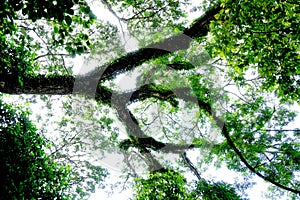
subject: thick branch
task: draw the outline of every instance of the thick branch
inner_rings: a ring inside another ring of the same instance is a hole
[[[71,76],[63,76],[47,77],[43,75],[39,75],[35,77],[23,77],[19,82],[18,76],[11,74],[0,74],[0,92],[10,94],[46,94],[61,95],[72,94],[75,80],[75,78]],[[23,86],[21,86],[21,82]]]
[[[129,53],[110,64],[101,67],[88,75],[81,81],[75,80],[79,83],[79,87],[74,87],[82,89],[79,91],[75,91],[75,93],[85,93],[94,94],[97,88],[93,85],[98,85],[99,80],[107,79],[112,77],[119,73],[130,70],[151,59],[163,56],[171,52],[183,49],[187,49],[193,38],[205,36],[209,30],[209,24],[214,17],[221,9],[219,6],[206,13],[195,22],[190,28],[186,28],[181,34],[168,38],[161,42],[155,43],[139,50]],[[20,85],[17,77],[13,75],[9,75],[1,74],[0,81],[0,92],[11,94],[53,94],[62,95],[74,93],[73,91],[75,78],[71,76],[66,76],[46,77],[42,75],[35,77],[23,77],[22,83],[23,82],[24,88]],[[89,83],[90,88],[80,86],[86,83]],[[85,91],[81,88],[87,89],[87,91]],[[90,91],[91,89],[95,91]]]
[[[153,97],[160,100],[164,101],[168,101],[170,103],[175,107],[179,106],[178,105],[178,102],[176,98],[176,96],[174,96],[174,92],[170,90],[162,90],[156,85],[151,83],[142,86],[138,89],[132,92],[129,92],[128,95],[130,95],[129,101],[125,103],[131,103],[136,101],[140,101]]]
[[[190,169],[198,179],[199,181],[204,180],[200,175],[196,168],[195,168],[189,158],[187,157],[186,152],[185,152],[181,154],[181,158],[182,158],[186,166],[190,168]]]
[[[148,138],[141,129],[136,119],[127,107],[126,105],[130,96],[127,94],[116,94],[112,96],[111,101],[110,103],[111,107],[115,108],[118,114],[118,116],[121,122],[123,122],[126,128],[127,132],[129,136],[134,142],[136,147],[138,147],[142,155],[147,159],[149,168],[150,171],[154,171],[158,170],[163,169],[163,166],[155,159],[151,153],[146,147],[141,144],[140,139],[144,138]]]
[[[76,94],[96,94],[95,98],[107,103],[111,102],[112,93],[104,88],[98,87],[98,81],[102,79],[107,79],[113,77],[118,73],[130,70],[148,60],[160,57],[174,51],[185,49],[187,49],[193,38],[205,36],[209,30],[209,24],[216,14],[221,10],[220,6],[208,12],[202,17],[197,20],[191,27],[184,30],[182,34],[165,39],[164,41],[153,44],[134,52],[129,53],[110,64],[100,67],[101,71],[96,71],[92,73],[87,77],[81,81],[78,88],[81,88],[81,91],[75,91]],[[36,77],[23,77],[22,81],[23,85],[22,87],[17,77],[13,75],[1,75],[0,80],[0,92],[12,94],[56,94],[61,95],[74,93],[75,77],[70,76],[45,77],[41,75]],[[208,103],[198,100],[194,97],[191,96],[188,88],[182,88],[175,91],[177,97],[187,101],[191,101],[197,103],[201,109],[205,110],[215,121],[221,130],[228,143],[243,163],[254,173],[265,180],[281,188],[294,193],[300,193],[300,191],[285,186],[265,176],[259,172],[252,166],[248,162],[241,152],[235,145],[231,138],[226,125],[214,112]],[[129,98],[131,99],[120,104],[114,104],[118,111],[120,118],[126,123],[127,127],[134,124],[133,128],[129,128],[129,132],[133,134],[137,138],[145,138],[136,121],[133,117],[131,113],[126,110],[125,107],[121,106],[134,99],[139,100],[147,96],[152,97],[154,96],[154,91],[150,91],[150,94],[146,94],[147,90],[143,90]],[[145,149],[148,158],[152,161],[156,169],[162,166],[153,158],[147,149]],[[168,91],[162,92],[160,89],[155,97],[160,98],[170,98],[170,94],[167,95]],[[96,83],[96,87],[90,87],[90,84],[84,85],[80,85],[82,83]],[[93,92],[93,88],[95,88],[95,93]],[[86,81],[83,80],[92,80],[94,81]]]
[[[195,147],[194,145],[180,145],[169,143],[164,143],[156,140],[152,137],[147,137],[145,138],[135,138],[134,137],[135,141],[132,141],[129,139],[122,141],[120,146],[127,148],[131,146],[131,147],[142,148],[147,148],[155,151],[159,151],[167,153],[181,153],[186,150],[189,149],[191,149]]]
[[[110,104],[112,95],[112,91],[98,84],[98,80],[94,80],[86,77],[78,77],[76,78],[72,76],[50,76],[40,75],[32,77],[30,76],[24,76],[21,80],[16,76],[12,74],[0,74],[0,92],[8,94],[36,94],[41,95],[45,94],[54,95],[63,95],[78,94],[94,98],[98,101],[106,104]]]
[[[154,43],[146,47],[133,52],[131,52],[120,58],[110,64],[104,65],[100,67],[93,72],[88,75],[91,77],[97,77],[102,80],[111,78],[121,72],[128,71],[134,68],[151,59],[158,58],[165,55],[175,51],[187,49],[192,39],[205,36],[209,33],[209,26],[210,22],[214,19],[214,15],[218,13],[221,9],[218,5],[217,7],[207,12],[194,23],[190,28],[186,28],[181,34],[167,38],[161,42]]]
[[[142,90],[138,90],[134,92],[132,96],[126,97],[126,93],[117,95],[117,97],[123,97],[115,99],[122,99],[125,101],[114,104],[116,105],[121,120],[126,123],[127,127],[131,127],[129,131],[131,133],[138,138],[148,138],[140,129],[137,122],[130,112],[127,109],[125,105],[130,101],[139,100],[139,98],[155,97],[162,99],[170,98],[175,97],[180,98],[186,101],[190,101],[198,104],[200,108],[206,111],[212,116],[218,126],[222,129],[222,133],[228,143],[238,156],[243,163],[254,173],[265,180],[283,189],[296,193],[300,193],[300,191],[285,186],[267,177],[266,177],[249,164],[243,155],[233,142],[227,129],[226,125],[212,110],[209,104],[193,97],[189,88],[180,88],[172,91],[154,90],[154,88],[148,91],[146,87]],[[75,78],[71,76],[47,77],[41,75],[36,77],[23,77],[23,86],[20,85],[18,78],[12,75],[8,75],[2,74],[0,77],[0,92],[11,94],[50,94],[65,95],[74,93],[73,89],[75,80]],[[111,103],[111,98],[113,95],[110,91],[104,88],[96,87],[96,99],[105,103]],[[82,92],[89,94],[89,84],[88,87],[82,85]],[[79,83],[86,83],[83,78]],[[157,165],[157,161],[151,160]],[[76,94],[83,94],[77,91]],[[88,84],[89,83],[88,79],[86,79]],[[87,88],[87,90],[83,89]]]
[[[210,104],[203,101],[191,95],[192,93],[191,89],[189,88],[177,88],[179,89],[174,89],[173,92],[174,98],[176,97],[181,99],[185,101],[188,101],[196,103],[199,107],[201,109],[207,112],[207,114],[211,116],[214,120],[219,128],[222,130],[222,134],[226,139],[231,148],[233,149],[236,154],[245,165],[248,169],[257,175],[261,178],[277,186],[278,187],[291,192],[299,194],[300,192],[300,191],[292,188],[290,188],[278,182],[277,181],[265,176],[254,168],[246,159],[242,153],[234,143],[230,136],[227,126],[223,120],[219,117],[217,116],[215,111],[211,108]],[[152,93],[155,91],[151,91],[147,92],[147,90],[138,90],[135,92],[139,93],[143,93],[135,96],[144,96],[144,97],[148,94],[150,98]],[[161,94],[161,96],[165,93],[169,94],[171,91],[167,91],[158,90],[157,92]],[[172,95],[169,95],[170,99]]]

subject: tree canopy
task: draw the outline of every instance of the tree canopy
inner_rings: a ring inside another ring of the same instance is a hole
[[[68,195],[66,192],[69,188],[69,182],[71,178],[68,167],[62,165],[60,166],[54,161],[47,156],[44,149],[48,146],[47,145],[41,136],[37,132],[36,128],[29,120],[25,113],[19,110],[12,109],[10,105],[0,102],[1,121],[0,122],[0,147],[1,175],[0,173],[1,181],[0,187],[1,189],[1,199],[68,199]]]
[[[5,179],[13,188],[2,189],[8,196],[18,189],[16,199],[49,198],[45,196],[25,196],[25,189],[37,194],[43,186],[33,184],[33,188],[21,189],[26,182],[35,183],[41,180],[53,185],[51,194],[60,194],[58,198],[87,199],[90,193],[111,184],[105,177],[112,171],[122,172],[118,182],[111,187],[132,190],[132,199],[247,199],[246,190],[251,187],[252,177],[258,177],[269,184],[269,191],[264,192],[270,199],[283,198],[296,199],[300,197],[300,130],[296,125],[300,100],[300,25],[300,3],[296,0],[239,0],[204,0],[199,2],[186,0],[152,0],[148,1],[132,0],[119,1],[111,0],[89,1],[83,0],[9,1],[0,2],[0,90],[3,101],[16,100],[32,109],[31,119],[43,134],[39,135],[27,116],[20,114],[9,105],[1,102],[1,146],[5,147],[1,152],[2,158],[11,161],[17,151],[21,151],[16,163],[2,166],[13,173],[19,173],[28,168],[28,176],[18,180],[19,187],[13,185],[17,175]],[[205,175],[212,166],[218,168],[223,167],[235,171],[240,178],[231,184],[226,180],[221,181]],[[137,44],[136,50],[126,51],[129,36]],[[46,171],[35,174],[35,161]],[[85,61],[78,72],[77,59]],[[102,9],[110,13],[111,19],[102,14]],[[129,81],[135,86],[123,88]],[[47,184],[42,191],[48,192]],[[31,152],[38,152],[33,158]],[[24,166],[20,172],[18,166]],[[53,171],[47,176],[48,170]]]

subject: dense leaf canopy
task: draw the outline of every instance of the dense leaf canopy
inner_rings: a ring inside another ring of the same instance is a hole
[[[30,122],[26,113],[20,110],[12,109],[10,105],[0,102],[0,110],[1,114],[0,125],[0,163],[1,161],[0,174],[0,193],[1,199],[68,199],[67,191],[69,188],[69,182],[71,178],[69,168],[63,165],[59,165],[48,156],[46,154],[44,149],[48,147],[43,138],[37,131],[34,125]]]

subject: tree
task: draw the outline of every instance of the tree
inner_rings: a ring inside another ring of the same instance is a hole
[[[215,183],[211,183],[203,179],[199,180],[195,186],[192,192],[188,192],[186,189],[187,184],[185,179],[183,175],[175,172],[171,170],[166,170],[164,171],[159,171],[149,175],[148,179],[139,178],[135,187],[136,193],[135,199],[182,199],[186,199],[190,200],[197,199],[201,196],[203,200],[204,199],[236,200],[240,200],[241,199],[236,193],[235,189],[229,185],[225,183],[219,182]]]
[[[82,158],[88,156],[79,153],[98,151],[123,153],[128,177],[134,177],[131,184],[136,184],[137,197],[147,195],[152,189],[154,179],[164,183],[165,176],[174,178],[167,181],[167,188],[162,184],[158,184],[159,192],[155,195],[172,196],[170,190],[178,189],[180,195],[200,196],[204,199],[220,197],[220,193],[230,199],[239,199],[235,192],[240,190],[237,184],[231,186],[226,183],[203,179],[199,172],[204,164],[213,164],[220,167],[224,162],[228,168],[236,171],[246,177],[256,175],[271,185],[272,193],[282,195],[288,194],[291,199],[299,196],[299,129],[291,125],[297,116],[292,106],[299,106],[299,32],[300,6],[297,1],[262,0],[246,1],[225,0],[217,1],[205,1],[198,5],[192,7],[189,1],[125,1],[101,0],[102,5],[118,20],[123,31],[125,27],[139,43],[139,49],[132,52],[126,52],[116,26],[96,19],[86,1],[47,1],[43,3],[35,1],[3,2],[1,7],[6,8],[1,14],[1,61],[0,93],[19,95],[30,94],[39,95],[49,106],[54,105],[51,99],[53,95],[61,95],[66,97],[63,101],[65,114],[59,123],[59,132],[61,140],[53,140],[52,157],[62,162],[67,162],[75,169],[84,169]],[[88,72],[77,75],[72,72],[73,67],[67,58],[80,55],[98,65]],[[92,180],[82,196],[95,189],[94,185],[101,182],[105,173],[101,167],[88,162],[87,176]],[[136,85],[132,90],[122,90],[117,88],[115,81],[122,75],[129,76],[130,72],[138,74]],[[185,184],[182,177],[187,170],[193,172],[197,178],[197,186],[193,187]],[[203,158],[203,163],[193,164],[184,152],[199,151]],[[186,21],[190,9],[204,13],[190,24]],[[135,165],[147,166],[149,178],[142,178]],[[177,163],[170,163],[160,158],[162,154],[175,156]],[[70,151],[79,158],[75,162],[70,155]],[[124,138],[118,135],[124,132],[128,135]],[[49,116],[40,116],[46,121]],[[81,172],[77,171],[77,176],[83,176]],[[170,169],[173,175],[167,174]],[[34,95],[30,101],[36,100]],[[83,187],[78,187],[80,193]],[[208,192],[216,195],[209,196]]]
[[[145,180],[143,179],[138,180],[138,183],[136,187],[137,193],[136,199],[192,199],[192,197],[187,195],[184,187],[185,183],[184,178],[181,174],[177,174],[171,171],[167,171],[163,172],[158,172],[151,174],[149,178]]]
[[[44,150],[47,146],[43,138],[37,131],[34,125],[28,119],[28,113],[22,111],[0,101],[0,110],[1,114],[0,129],[0,142],[1,146],[0,150],[1,172],[0,177],[1,199],[69,199],[68,194],[67,193],[70,187],[69,182],[71,178],[68,167],[63,165],[59,165],[48,156],[46,154]]]

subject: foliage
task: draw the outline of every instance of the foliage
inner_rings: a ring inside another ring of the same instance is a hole
[[[72,199],[89,199],[91,193],[104,188],[104,181],[109,172],[100,164],[104,149],[108,152],[108,147],[112,148],[113,142],[105,138],[102,132],[109,131],[112,135],[115,127],[109,127],[110,118],[105,119],[105,117],[98,119],[93,115],[99,115],[104,109],[100,106],[93,107],[89,104],[94,102],[85,101],[85,106],[82,106],[82,100],[78,106],[77,103],[71,102],[69,98],[62,98],[59,96],[55,97],[43,96],[37,97],[39,109],[44,111],[48,115],[37,116],[31,115],[31,118],[36,121],[38,117],[38,120],[39,129],[44,133],[43,136],[50,144],[47,148],[47,153],[51,159],[55,160],[58,164],[67,164],[70,168],[70,179],[69,184],[71,187],[69,193]],[[52,117],[59,114],[57,112],[61,106],[62,107],[61,114],[64,117],[60,118]],[[50,119],[46,122],[41,119],[46,117]],[[51,127],[51,131],[47,130],[46,127]],[[87,121],[91,125],[86,126]],[[47,104],[44,102],[50,102]]]
[[[183,175],[179,173],[172,170],[168,170],[166,171],[158,171],[150,174],[146,179],[140,178],[135,179],[136,183],[134,190],[135,190],[135,199],[145,199],[150,200],[159,199],[186,199],[188,200],[197,199],[200,197],[204,200],[210,200],[214,199],[219,200],[241,200],[241,197],[236,193],[235,189],[230,185],[223,182],[213,182],[202,179],[196,182],[196,186],[193,188],[187,184],[187,182]]]
[[[1,199],[69,199],[67,192],[70,187],[69,182],[71,178],[70,173],[70,169],[68,166],[60,165],[54,161],[44,152],[48,145],[32,123],[28,120],[28,113],[21,111],[20,108],[16,109],[12,105],[6,104],[0,101],[0,111],[1,115],[0,122],[0,156],[1,170],[0,178],[1,182],[0,187],[0,193]]]
[[[186,184],[185,178],[180,174],[172,170],[167,170],[169,171],[160,172],[160,171],[150,174],[148,178],[145,179],[141,178],[136,179],[137,185],[136,183],[135,189],[136,195],[134,199],[139,199],[152,200],[156,199],[160,200],[165,199],[192,199],[192,197],[188,194],[187,193],[185,188],[184,187]]]
[[[1,38],[0,42],[1,48],[1,57],[0,61],[2,66],[1,73],[12,73],[19,76],[20,84],[25,75],[35,75],[37,71],[41,74],[71,74],[73,66],[69,58],[89,52],[94,48],[103,46],[103,40],[107,41],[108,35],[112,38],[111,43],[118,42],[114,36],[116,29],[111,25],[97,22],[95,16],[92,12],[87,2],[81,0],[53,1],[49,0],[44,2],[33,0],[28,1],[5,1],[1,2],[0,6],[2,10],[0,23],[1,31]],[[99,35],[104,38],[99,40]]]
[[[158,34],[151,38],[155,41],[158,39],[163,39],[161,33],[161,32],[166,30],[161,29],[161,27],[166,27],[170,28],[171,32],[176,31],[182,30],[184,27],[180,20],[185,19],[186,15],[184,11],[185,6],[189,4],[187,0],[169,0],[165,1],[159,0],[153,0],[145,2],[143,1],[128,0],[124,1],[108,0],[103,0],[104,5],[121,21],[125,22],[131,34],[135,36],[140,39],[144,39],[141,36],[147,37],[154,32]]]
[[[246,72],[251,68],[254,69],[255,76],[259,76],[263,78],[264,82],[262,88],[266,91],[275,91],[276,95],[283,101],[295,101],[299,103],[299,83],[298,78],[300,61],[299,48],[299,22],[300,4],[296,1],[279,1],[275,0],[265,1],[261,0],[251,1],[241,1],[237,3],[233,0],[225,0],[221,3],[223,10],[216,16],[217,20],[211,25],[211,30],[213,35],[212,44],[214,51],[213,55],[222,57],[228,62],[229,72],[233,79],[241,84],[244,82]]]
[[[85,199],[101,185],[107,172],[99,163],[104,157],[123,156],[124,160],[116,159],[122,166],[107,166],[122,171],[124,186],[128,180],[133,186],[136,199],[240,199],[238,185],[229,185],[227,180],[217,181],[205,176],[206,170],[204,166],[225,166],[245,178],[256,175],[270,184],[269,198],[281,197],[298,198],[300,193],[299,164],[299,129],[296,124],[299,106],[299,50],[299,32],[300,6],[298,0],[252,0],[206,0],[194,6],[192,1],[182,0],[152,0],[148,1],[132,0],[117,1],[113,0],[103,0],[99,1],[118,21],[114,24],[96,18],[91,9],[94,2],[80,0],[50,1],[25,0],[21,1],[4,1],[0,3],[0,93],[17,94],[20,100],[24,97],[31,106],[44,105],[43,111],[35,120],[41,122],[47,141],[52,144],[45,147],[42,138],[35,139],[37,131],[24,114],[3,103],[2,114],[9,113],[7,121],[13,122],[2,127],[17,145],[9,145],[2,148],[14,147],[30,151],[36,146],[41,147],[37,154],[45,160],[32,159],[44,168],[68,165],[68,169],[56,167],[53,173],[63,173],[62,179],[55,179],[46,173],[37,175],[31,178],[38,181],[38,175],[47,177],[61,198]],[[126,53],[126,30],[137,41],[138,50]],[[80,75],[74,73],[73,57],[88,58]],[[129,89],[119,89],[127,83],[124,77],[136,79],[135,85]],[[60,189],[70,185],[72,195],[64,197]],[[187,178],[190,171],[197,177],[196,186]],[[243,184],[245,191],[250,185],[250,179],[245,179]],[[193,23],[187,22],[193,14],[198,15]],[[189,159],[186,153],[193,150],[193,158]],[[47,185],[42,185],[42,190],[48,193]],[[9,150],[1,152],[7,157],[15,154],[4,154]],[[16,163],[17,170],[24,165]],[[27,163],[30,171],[33,166]],[[20,161],[27,161],[24,156]],[[40,189],[36,186],[32,191]]]
[[[223,182],[210,183],[209,181],[202,180],[198,182],[198,183],[195,190],[192,192],[197,194],[197,196],[201,196],[203,200],[210,200],[214,199],[219,200],[241,200],[241,197],[236,193],[235,188],[234,188],[230,185]]]

